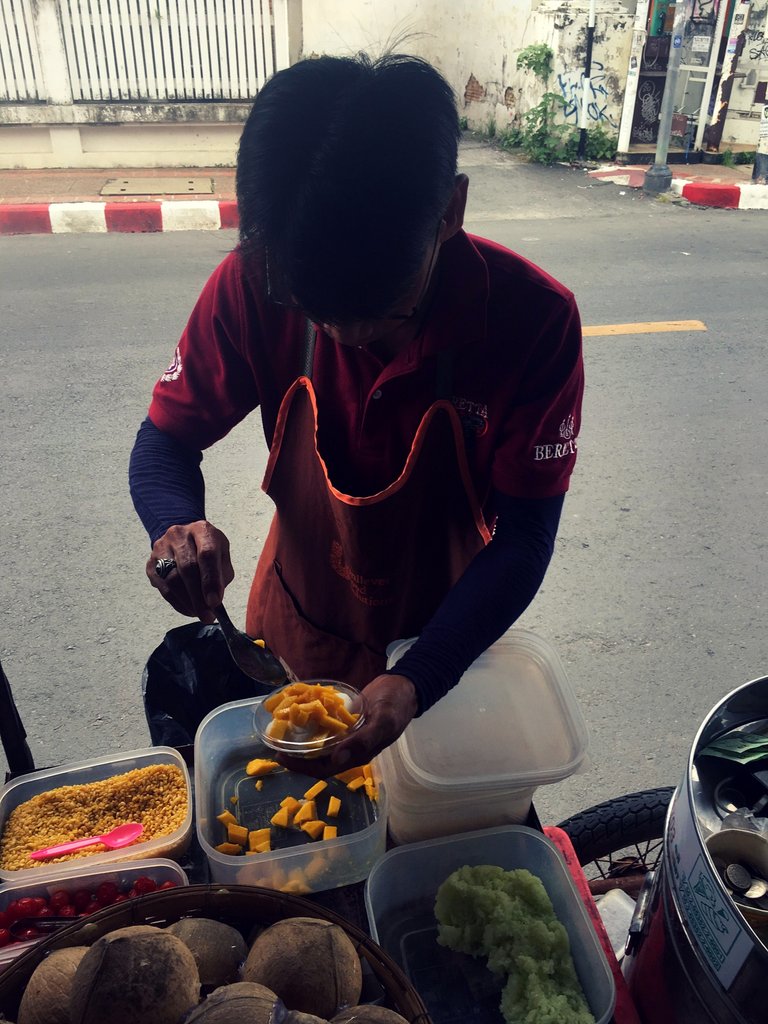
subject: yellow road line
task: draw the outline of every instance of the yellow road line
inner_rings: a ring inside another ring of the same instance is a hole
[[[647,322],[587,326],[583,326],[583,337],[591,337],[671,332],[694,331],[707,331],[707,326],[701,321],[695,320]]]

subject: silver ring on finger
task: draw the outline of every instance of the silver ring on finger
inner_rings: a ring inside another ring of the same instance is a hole
[[[174,559],[160,558],[155,563],[155,572],[161,579],[165,579],[176,567],[176,562]]]

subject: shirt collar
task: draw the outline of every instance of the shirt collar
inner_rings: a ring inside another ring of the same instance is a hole
[[[484,259],[469,236],[462,230],[442,245],[437,267],[438,281],[420,338],[421,344],[410,349],[417,349],[416,357],[421,358],[449,348],[457,348],[484,340],[486,332],[486,317],[489,292],[488,268]]]

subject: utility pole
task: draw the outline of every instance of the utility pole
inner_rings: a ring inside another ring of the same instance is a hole
[[[582,87],[582,101],[580,115],[580,134],[577,155],[577,159],[583,163],[586,153],[588,108],[591,89],[591,70],[596,18],[596,0],[590,0],[589,7],[586,45],[585,66]]]
[[[660,114],[660,122],[654,163],[646,173],[643,188],[646,193],[656,194],[666,191],[671,187],[672,173],[667,163],[669,144],[683,41],[690,14],[691,0],[677,3],[672,35],[672,45],[667,70],[664,92]]]
[[[768,102],[763,105],[759,134],[758,145],[753,169],[752,180],[756,183],[762,183],[768,186]]]

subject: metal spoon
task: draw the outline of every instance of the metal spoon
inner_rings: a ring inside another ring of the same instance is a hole
[[[276,688],[288,682],[296,681],[296,677],[281,658],[279,658],[268,648],[263,640],[252,638],[234,625],[223,605],[219,605],[214,611],[234,662],[245,675],[261,683]],[[159,559],[155,564],[155,572],[161,578],[165,578],[177,567],[174,559]]]
[[[42,860],[74,852],[92,845],[101,844],[110,849],[119,849],[129,845],[137,839],[144,831],[144,825],[140,823],[127,823],[116,827],[106,834],[66,842],[35,851],[29,854],[30,858],[34,860]]]

